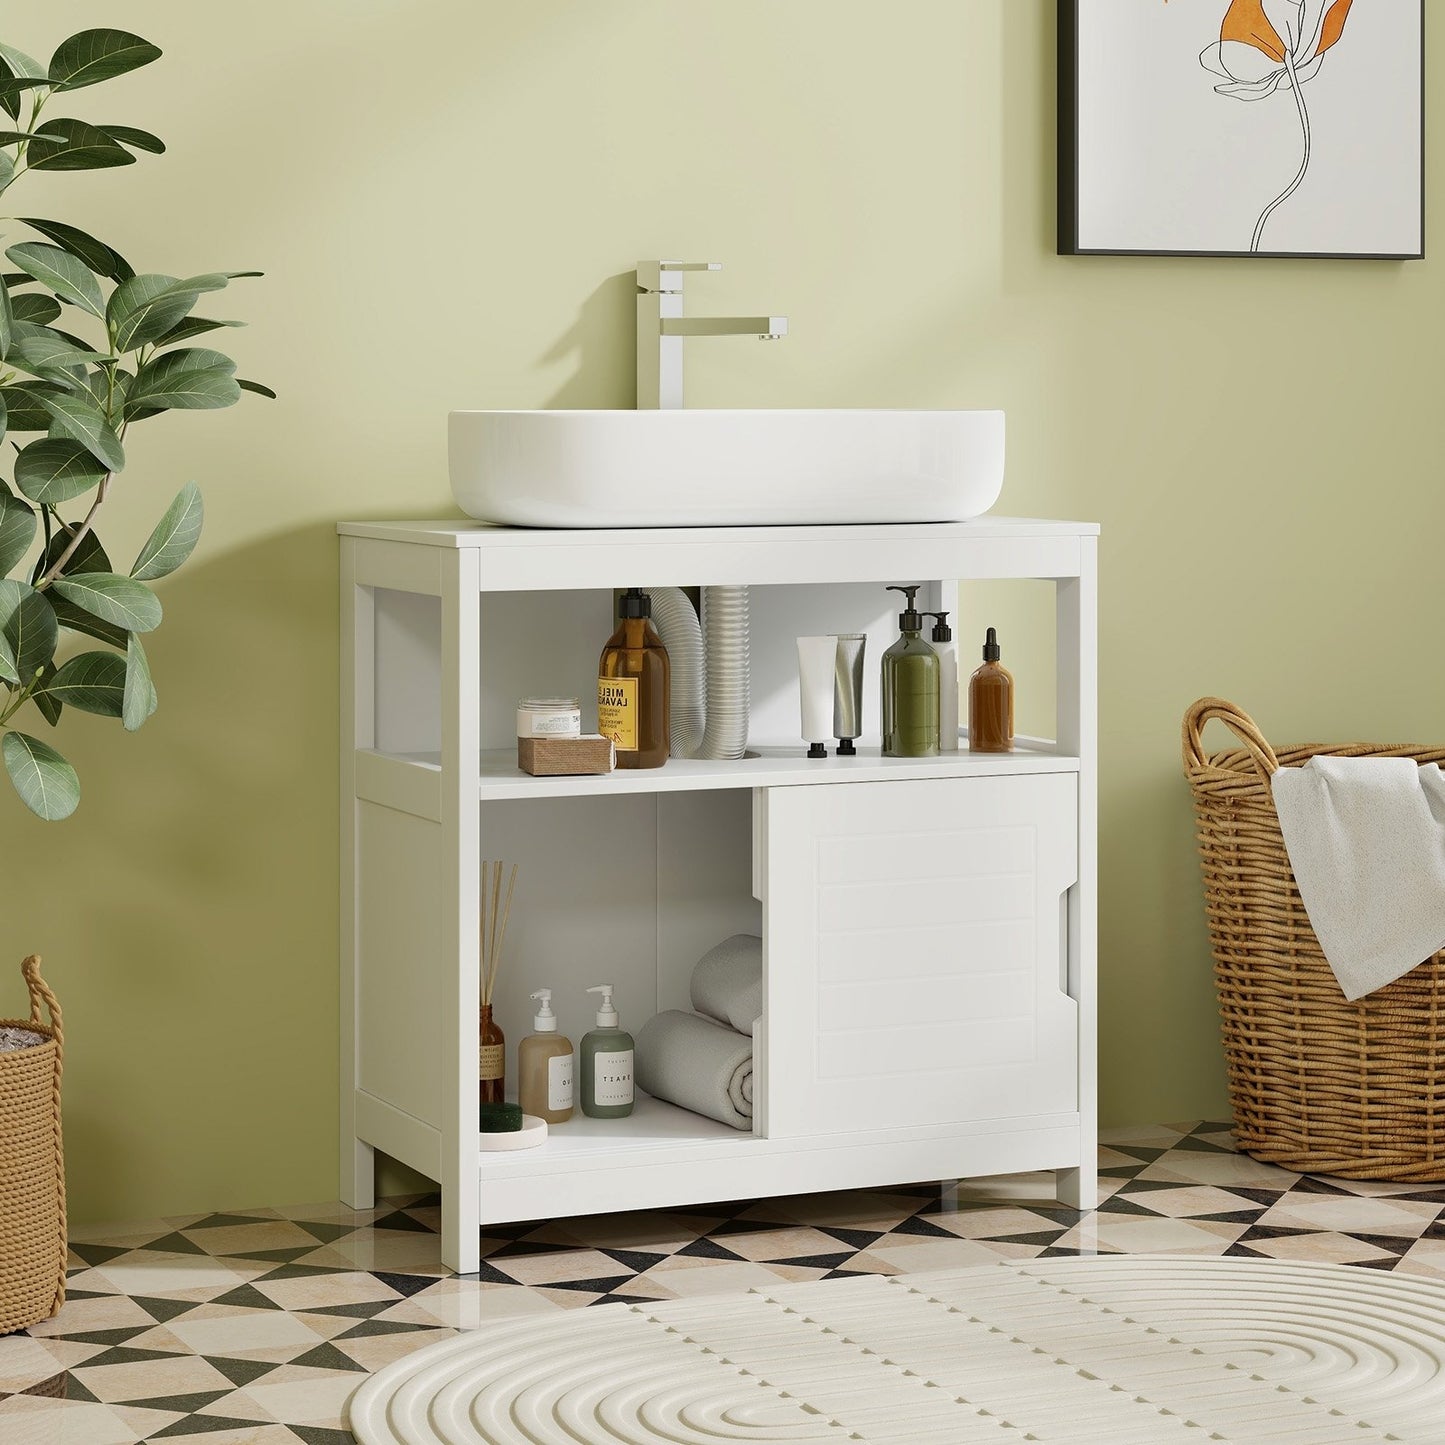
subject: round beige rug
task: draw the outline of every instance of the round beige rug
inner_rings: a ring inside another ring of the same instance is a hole
[[[1445,1440],[1445,1281],[1337,1265],[1186,1257],[1106,1256],[1017,1262],[944,1272],[831,1280],[758,1292],[508,1319],[415,1352],[365,1381],[350,1403],[350,1424],[361,1445],[619,1445],[856,1441],[877,1445],[958,1445],[975,1441],[1043,1441],[1146,1445],[1216,1441],[1310,1445],[1395,1441],[1434,1445]]]

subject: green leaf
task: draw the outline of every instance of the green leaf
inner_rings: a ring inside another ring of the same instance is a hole
[[[13,146],[36,138],[32,133],[20,131],[0,130],[0,146]]]
[[[15,483],[27,498],[39,504],[55,505],[82,495],[96,487],[107,474],[107,469],[96,460],[84,444],[70,438],[47,438],[27,445],[18,455],[15,465]]]
[[[56,593],[53,587],[46,593],[59,624],[70,631],[85,635],[121,648],[127,645],[128,630],[96,617],[71,603]]]
[[[66,563],[62,575],[87,572],[108,572],[113,570],[110,560],[94,531],[87,531]],[[36,580],[57,563],[78,529],[73,523],[59,527],[51,538],[42,556],[37,562]],[[52,595],[50,601],[59,618],[61,599]],[[123,636],[119,645],[124,645]]]
[[[0,150],[0,191],[7,189],[15,177],[15,160],[6,152]]]
[[[204,348],[190,348],[163,354],[141,368],[128,395],[126,413],[132,419],[138,411],[155,408],[206,409],[228,406],[239,400],[240,388],[232,378],[236,364],[221,353]]]
[[[63,41],[52,56],[48,71],[50,79],[62,90],[72,90],[95,84],[149,64],[161,56],[160,49],[137,35],[113,29],[93,29],[80,32]]]
[[[83,367],[88,363],[110,361],[115,359],[76,344],[75,339],[45,327],[37,327],[34,334],[17,336],[5,357],[9,364],[37,376],[66,383],[71,379],[67,374],[70,368]]]
[[[145,652],[139,638],[133,634],[128,638],[123,704],[123,726],[126,731],[137,731],[156,710],[158,701]]]
[[[8,300],[14,320],[39,325],[47,325],[59,317],[62,310],[61,304],[51,296],[38,293],[23,293]]]
[[[4,405],[7,415],[8,432],[27,432],[48,431],[51,425],[51,414],[41,403],[39,394],[45,391],[60,395],[64,389],[46,381],[26,382],[24,388],[13,386],[0,388],[0,400]]]
[[[50,81],[47,69],[31,56],[8,45],[0,43],[0,60],[11,75],[17,78],[34,79],[49,85]]]
[[[7,355],[14,338],[14,326],[15,316],[8,288],[0,285],[0,359]]]
[[[18,564],[28,551],[34,540],[37,528],[37,520],[34,512],[24,501],[9,495],[0,495],[0,576],[7,574]]]
[[[130,278],[134,273],[130,266],[113,248],[71,225],[41,218],[23,217],[18,219],[60,246],[81,261],[96,274],[120,282]]]
[[[14,659],[8,642],[0,635],[0,681],[10,684],[19,685],[19,678]]]
[[[8,409],[2,393],[0,393],[0,440],[3,440],[9,428],[9,418]]]
[[[51,586],[59,595],[97,617],[133,632],[147,632],[159,625],[162,615],[161,603],[144,583],[113,573],[78,573],[57,579]]]
[[[27,682],[34,678],[53,657],[58,636],[57,621],[46,597],[24,582],[0,578],[0,631],[9,645],[16,669],[23,681]]]
[[[165,154],[166,146],[160,139],[151,133],[134,127],[110,124],[106,124],[99,127],[116,142],[154,154]]]
[[[180,567],[190,555],[200,537],[204,516],[203,501],[198,485],[193,481],[187,483],[176,496],[141,550],[131,570],[131,577],[138,580],[152,580],[168,575]]]
[[[161,347],[172,345],[218,328],[231,327],[243,327],[246,323],[233,320],[213,320],[205,318],[189,316],[156,340],[155,345]]]
[[[34,170],[74,170],[107,168],[135,163],[135,156],[108,136],[104,131],[75,119],[57,117],[38,126],[38,137],[30,142],[27,152],[28,168]]]
[[[181,288],[176,278],[157,274],[141,274],[130,278],[114,290],[107,309],[107,319],[119,351],[130,351],[155,340],[171,329],[186,316],[199,298],[199,292]]]
[[[74,812],[80,800],[80,784],[74,769],[57,750],[45,743],[18,732],[6,732],[0,744],[7,772],[22,801],[35,814],[47,821],[63,820]]]
[[[63,703],[43,690],[56,675],[57,670],[52,662],[47,664],[41,673],[40,683],[31,695],[31,700],[48,724],[53,728],[58,726],[63,713]]]
[[[115,652],[92,651],[79,654],[63,664],[53,677],[43,684],[43,692],[64,704],[85,712],[104,716],[121,717],[127,673],[127,659]]]
[[[237,378],[237,384],[240,388],[266,397],[270,399],[277,399],[277,395],[274,391],[262,384],[242,378]]]
[[[97,317],[105,318],[106,304],[95,275],[89,266],[68,250],[47,243],[25,242],[7,249],[6,255],[13,264],[41,282],[64,300],[83,307]]]
[[[83,443],[93,456],[104,464],[108,470],[118,472],[124,468],[124,454],[117,436],[93,401],[61,392],[40,391],[34,384],[27,383],[18,389],[37,399],[50,415],[53,431]]]

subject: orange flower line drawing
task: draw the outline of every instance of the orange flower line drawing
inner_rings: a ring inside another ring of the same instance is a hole
[[[1306,176],[1311,158],[1311,127],[1302,86],[1319,74],[1325,55],[1341,38],[1352,0],[1232,0],[1222,22],[1219,41],[1205,48],[1200,55],[1201,66],[1225,82],[1214,86],[1215,93],[1245,101],[1260,101],[1283,89],[1294,96],[1303,138],[1303,153],[1298,172],[1284,190],[1264,207],[1254,228],[1249,251],[1259,251],[1265,226],[1274,211],[1294,194]]]

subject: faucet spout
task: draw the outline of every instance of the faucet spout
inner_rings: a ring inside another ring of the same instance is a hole
[[[693,263],[678,261],[643,261],[637,266],[637,409],[680,409],[683,405],[683,339],[690,337],[752,335],[764,340],[775,340],[787,335],[789,323],[786,316],[764,315],[724,317],[688,317],[683,314],[683,283],[685,272],[719,270],[719,263]]]
[[[755,335],[762,339],[780,338],[788,333],[788,319],[784,316],[745,316],[741,317],[684,317],[660,319],[660,335],[681,337],[698,336]]]

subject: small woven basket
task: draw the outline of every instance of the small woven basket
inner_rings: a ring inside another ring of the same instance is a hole
[[[1236,1140],[1252,1156],[1292,1170],[1359,1179],[1429,1182],[1445,1179],[1445,953],[1436,954],[1387,987],[1353,1003],[1346,1000],[1313,932],[1291,870],[1272,797],[1270,777],[1280,766],[1299,766],[1315,755],[1408,757],[1424,763],[1445,761],[1445,749],[1405,745],[1302,745],[1274,751],[1248,714],[1222,699],[1204,698],[1187,710],[1183,724],[1184,765],[1193,793]],[[1218,717],[1244,745],[1241,749],[1206,755],[1200,737],[1205,724]]]
[[[66,1253],[66,1208],[60,1105],[63,1046],[62,1015],[54,995],[39,975],[40,958],[31,956],[21,965],[32,1003],[29,1019],[0,1019],[0,1024],[27,1029],[44,1036],[44,1043],[0,1054],[0,1335],[19,1330],[56,1314],[64,1300]],[[50,1021],[41,1022],[42,1004]]]

